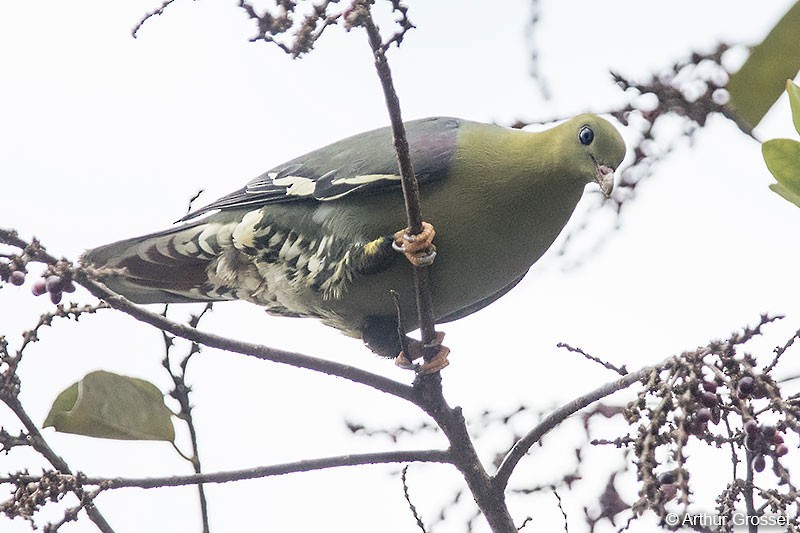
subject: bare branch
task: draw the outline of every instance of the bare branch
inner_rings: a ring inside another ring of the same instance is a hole
[[[606,384],[589,393],[569,402],[553,412],[515,444],[505,457],[493,478],[495,486],[500,490],[504,490],[513,471],[518,463],[532,446],[538,442],[543,436],[567,418],[587,406],[601,399],[629,386],[661,368],[662,365],[672,360],[672,357],[661,364],[644,368],[629,374],[618,380]]]
[[[448,463],[452,461],[450,452],[446,450],[412,450],[356,454],[326,457],[238,470],[177,476],[141,478],[106,478],[81,476],[82,485],[97,485],[103,490],[123,488],[140,488],[145,489],[216,483],[222,483],[261,478],[340,467],[379,464],[419,462]],[[40,479],[33,476],[19,476],[15,478],[0,478],[0,483],[10,483],[17,479],[24,482]],[[59,476],[65,480],[73,480],[75,476],[63,474]]]
[[[122,296],[115,293],[105,285],[93,279],[90,272],[85,269],[74,266],[63,260],[56,259],[35,241],[31,243],[19,238],[15,230],[0,229],[0,243],[26,249],[34,259],[52,266],[58,265],[78,283],[96,297],[103,300],[111,307],[127,314],[140,321],[182,338],[214,348],[250,356],[299,368],[303,368],[339,377],[374,388],[383,392],[414,403],[418,402],[417,395],[412,387],[355,367],[306,355],[227,338],[204,332],[183,324],[177,323],[134,304]]]
[[[356,1],[346,19],[349,26],[363,26],[366,30],[375,61],[375,66],[380,80],[390,117],[395,149],[397,154],[407,218],[408,230],[409,234],[416,235],[422,232],[423,218],[421,212],[418,183],[414,171],[408,142],[404,126],[398,97],[394,87],[390,68],[385,53],[390,42],[400,42],[404,34],[411,26],[404,9],[395,4],[395,9],[401,11],[405,24],[403,29],[384,45],[378,28],[373,20],[369,1]],[[414,275],[418,314],[423,345],[429,347],[424,355],[425,361],[437,354],[435,320],[429,283],[427,266],[414,266]]]

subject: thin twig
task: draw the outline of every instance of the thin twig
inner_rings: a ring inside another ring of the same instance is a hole
[[[173,381],[173,389],[169,394],[177,400],[180,406],[180,418],[186,423],[189,433],[192,450],[191,458],[185,455],[173,444],[180,455],[189,461],[197,474],[202,473],[202,467],[199,455],[198,439],[192,412],[192,407],[189,397],[190,388],[186,383],[185,379],[188,362],[192,356],[200,351],[198,343],[192,343],[187,355],[179,363],[180,372],[172,369],[170,358],[170,353],[174,345],[171,337],[162,331],[165,349],[165,356],[162,363]],[[200,505],[203,533],[210,533],[210,528],[207,500],[203,483],[199,483],[197,486]],[[212,308],[212,304],[208,303],[200,314],[192,315],[188,326],[196,328],[201,318]],[[167,303],[162,316],[167,317],[169,305]]]
[[[580,348],[579,347],[575,347],[563,342],[559,342],[557,345],[558,348],[564,348],[571,352],[580,354],[587,359],[597,363],[608,369],[613,371],[622,376],[629,374],[625,365],[619,367],[589,354]]]
[[[564,519],[564,529],[566,533],[569,533],[568,522],[568,518],[562,504],[562,500],[558,492],[554,486],[553,488],[553,493],[557,499],[557,503],[558,507],[561,512]]]
[[[774,351],[775,355],[773,359],[762,371],[763,375],[769,373],[778,363],[781,357],[785,351],[789,349],[800,336],[800,330],[797,330],[792,336],[783,346],[776,347]]]
[[[424,533],[428,533],[419,515],[415,506],[411,501],[410,497],[409,490],[407,483],[407,472],[410,465],[405,465],[402,470],[401,474],[401,478],[405,500],[406,500],[418,527]]]
[[[137,38],[137,34],[146,21],[155,16],[160,16],[168,6],[176,0],[165,0],[158,8],[152,11],[145,14],[134,27],[131,32],[132,38]]]
[[[448,463],[452,461],[450,452],[446,450],[413,450],[355,454],[335,456],[229,471],[173,476],[142,478],[121,478],[81,477],[82,484],[99,486],[104,490],[122,488],[139,488],[146,489],[216,483],[225,483],[251,479],[261,478],[340,467],[379,464],[418,462]],[[17,476],[23,482],[38,480],[35,476]],[[0,484],[13,482],[13,478],[0,478]],[[72,475],[61,475],[65,479],[72,479]]]
[[[747,514],[750,517],[755,517],[757,516],[754,504],[754,495],[753,486],[754,474],[753,461],[756,455],[756,454],[748,450],[746,451],[746,481],[744,487],[743,493]],[[748,533],[758,533],[758,524],[748,523]]]

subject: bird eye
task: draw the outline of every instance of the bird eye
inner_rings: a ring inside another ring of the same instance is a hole
[[[579,140],[583,145],[587,145],[591,144],[594,138],[594,133],[592,129],[588,126],[583,126],[579,133]]]

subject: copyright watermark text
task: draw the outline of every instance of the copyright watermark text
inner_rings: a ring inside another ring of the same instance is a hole
[[[672,527],[677,526],[684,526],[688,527],[697,526],[709,527],[720,526],[737,526],[786,527],[788,524],[788,517],[783,515],[769,515],[751,516],[744,513],[735,513],[729,517],[713,514],[698,513],[690,514],[668,513],[665,518],[665,524]]]

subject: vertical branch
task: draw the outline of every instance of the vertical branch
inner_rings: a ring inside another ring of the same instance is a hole
[[[418,183],[414,171],[408,142],[402,119],[399,99],[394,87],[390,68],[385,55],[386,47],[383,42],[378,28],[373,20],[368,1],[354,3],[351,13],[346,17],[351,25],[362,25],[366,30],[375,61],[375,66],[380,80],[391,122],[395,150],[397,154],[407,218],[409,233],[415,235],[422,231],[422,217],[420,204]],[[415,289],[419,321],[423,345],[432,345],[436,337],[435,322],[427,266],[414,266]],[[426,349],[425,361],[436,354],[436,348]]]
[[[494,533],[512,533],[517,531],[506,504],[503,490],[496,487],[480,461],[467,430],[466,424],[460,408],[450,408],[443,396],[440,375],[436,373],[417,380],[415,384],[418,397],[416,401],[436,422],[448,439],[454,464],[464,477],[480,510]],[[411,159],[409,147],[402,119],[398,96],[394,88],[391,73],[385,53],[391,43],[401,41],[405,31],[412,27],[399,3],[392,0],[395,10],[401,11],[403,29],[384,43],[370,11],[372,0],[356,0],[345,18],[349,26],[363,26],[366,30],[391,121],[395,149],[397,154],[408,223],[409,233],[418,235],[422,230],[422,219],[419,196],[419,190]],[[427,267],[413,267],[419,320],[423,344],[427,346],[423,357],[427,360],[435,355],[437,347],[433,344],[436,338],[435,323]]]
[[[202,474],[202,469],[199,454],[198,440],[192,413],[192,407],[189,397],[190,388],[186,383],[185,379],[187,366],[191,357],[200,351],[200,344],[192,342],[189,352],[179,363],[180,371],[173,370],[170,358],[170,350],[174,346],[172,337],[162,330],[162,335],[165,345],[165,356],[162,363],[173,381],[174,388],[169,394],[179,402],[180,408],[179,418],[185,422],[189,431],[192,450],[191,456],[186,456],[175,447],[179,454],[191,463],[195,473]],[[210,528],[207,499],[204,486],[201,481],[197,485],[200,507],[203,533],[210,533]],[[189,321],[189,327],[196,328],[204,314],[212,308],[212,304],[208,303],[200,314],[192,315]],[[167,304],[162,315],[166,318],[168,308]]]

